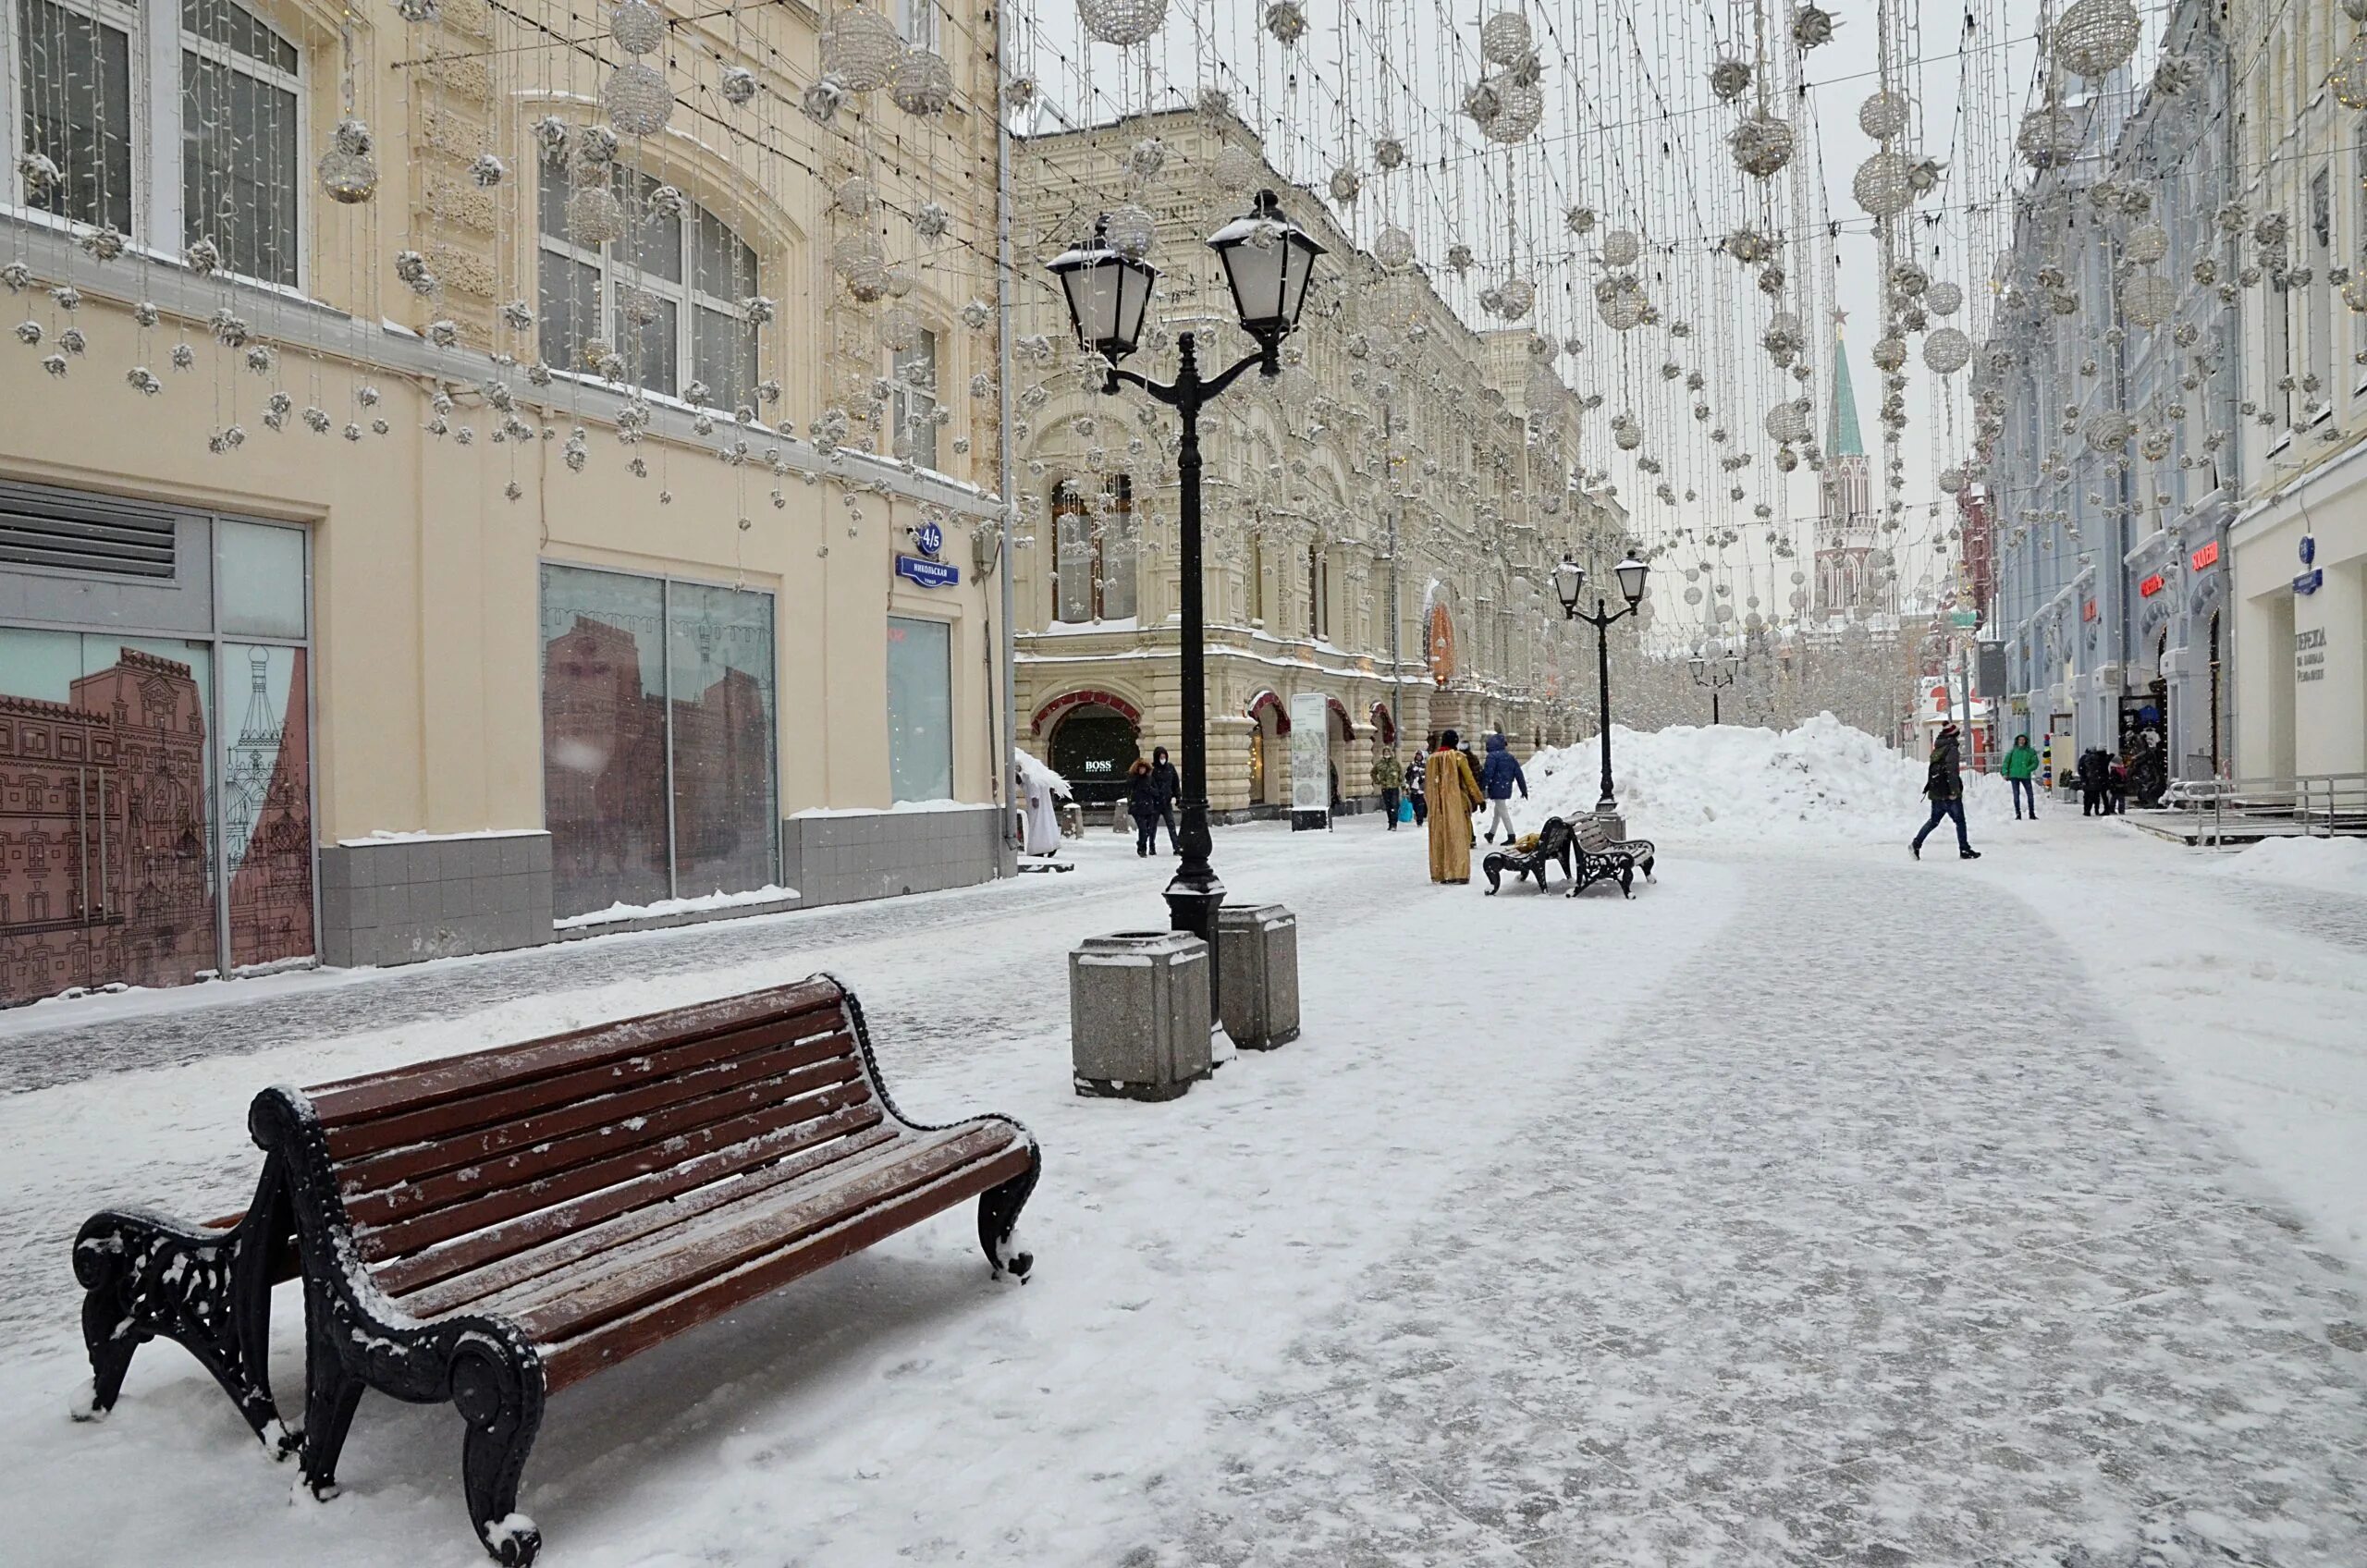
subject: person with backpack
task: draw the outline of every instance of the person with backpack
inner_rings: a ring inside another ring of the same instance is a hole
[[[1380,795],[1387,831],[1396,831],[1399,826],[1399,806],[1401,789],[1404,779],[1404,771],[1391,750],[1382,750],[1371,767],[1371,780]]]
[[[2034,778],[2039,764],[2038,754],[2026,733],[2017,735],[2001,768],[2012,790],[2016,820],[2022,820],[2025,801],[2028,804],[2030,820],[2036,820]]]
[[[1515,785],[1525,800],[1528,793],[1521,767],[1511,753],[1505,737],[1500,732],[1492,732],[1485,739],[1486,757],[1480,771],[1481,785],[1491,806],[1490,824],[1485,835],[1490,843],[1494,843],[1500,827],[1509,844],[1513,839],[1515,831],[1510,813],[1510,800]]]

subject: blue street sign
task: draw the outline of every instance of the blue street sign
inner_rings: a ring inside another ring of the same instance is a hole
[[[895,561],[895,573],[925,588],[950,587],[959,583],[959,570],[946,563],[899,554]]]
[[[2295,577],[2292,581],[2293,593],[2303,595],[2312,594],[2323,585],[2324,569],[2312,569]]]
[[[933,559],[940,555],[943,544],[943,533],[939,525],[933,521],[926,521],[919,525],[914,536],[917,546],[924,555]]]
[[[2300,538],[2299,545],[2299,554],[2300,561],[2306,569],[2314,563],[2315,548],[2314,537],[2306,532]]]

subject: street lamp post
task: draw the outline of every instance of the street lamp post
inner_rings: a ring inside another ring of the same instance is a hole
[[[1078,341],[1106,360],[1105,394],[1115,394],[1123,382],[1177,410],[1182,425],[1178,469],[1180,501],[1182,793],[1178,841],[1182,863],[1165,892],[1172,929],[1197,935],[1208,946],[1211,1026],[1220,1026],[1216,920],[1225,891],[1212,866],[1207,776],[1202,545],[1202,460],[1198,436],[1199,410],[1253,366],[1269,378],[1280,373],[1279,345],[1298,323],[1315,261],[1326,249],[1282,213],[1273,191],[1262,190],[1251,213],[1222,227],[1208,240],[1224,268],[1243,329],[1258,344],[1257,349],[1214,377],[1203,378],[1197,365],[1194,333],[1180,333],[1178,374],[1164,386],[1118,364],[1137,349],[1157,270],[1146,261],[1110,246],[1099,223],[1091,240],[1057,257],[1049,267],[1061,285]]]
[[[1697,655],[1687,659],[1688,668],[1696,684],[1709,689],[1711,696],[1713,727],[1720,723],[1719,689],[1735,685],[1741,660],[1735,655],[1724,654],[1713,658]]]
[[[1556,590],[1568,619],[1585,621],[1597,629],[1601,770],[1598,815],[1615,815],[1618,809],[1613,785],[1608,673],[1608,627],[1637,610],[1645,592],[1648,566],[1631,555],[1613,569],[1626,606],[1618,612],[1607,612],[1605,599],[1599,595],[1592,614],[1579,610],[1578,605],[1586,576],[1585,570],[1567,555],[1554,570]]]

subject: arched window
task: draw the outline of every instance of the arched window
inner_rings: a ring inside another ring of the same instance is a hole
[[[659,181],[620,165],[612,176],[612,188],[624,211],[624,233],[605,244],[587,248],[570,236],[567,209],[574,189],[565,178],[546,175],[540,197],[539,295],[540,349],[545,362],[559,369],[588,370],[587,345],[605,339],[624,361],[627,378],[650,391],[722,409],[751,403],[757,380],[758,334],[742,303],[759,291],[755,251],[717,215],[687,199],[654,203]]]
[[[1130,475],[1121,473],[1103,480],[1098,498],[1089,499],[1084,489],[1064,479],[1054,489],[1051,507],[1055,524],[1055,620],[1067,624],[1132,618],[1136,612],[1136,540]]]
[[[0,66],[13,90],[0,92],[13,111],[0,117],[0,166],[11,171],[5,198],[80,223],[108,226],[139,241],[174,251],[202,239],[214,244],[227,273],[289,287],[299,284],[302,238],[299,232],[300,147],[303,136],[302,61],[299,45],[231,0],[14,0],[0,29]],[[43,154],[58,168],[58,178],[43,192],[25,192],[14,177],[18,157]]]

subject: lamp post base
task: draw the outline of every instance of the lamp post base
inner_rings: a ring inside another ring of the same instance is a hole
[[[1219,911],[1223,904],[1226,889],[1210,864],[1212,839],[1206,800],[1185,800],[1181,805],[1178,841],[1183,862],[1163,894],[1171,911],[1171,930],[1192,933],[1207,945],[1209,992],[1208,1015],[1212,1030],[1221,1030]],[[1194,743],[1187,736],[1187,749]]]

